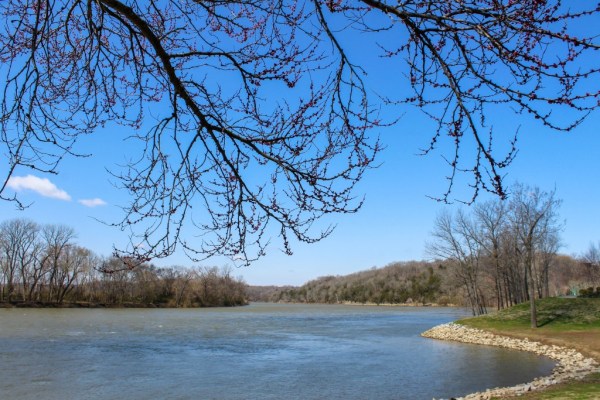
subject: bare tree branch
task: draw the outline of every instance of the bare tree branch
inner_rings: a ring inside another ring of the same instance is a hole
[[[320,226],[323,215],[356,212],[363,202],[354,189],[367,169],[373,167],[382,145],[370,132],[387,124],[380,122],[377,114],[382,106],[416,105],[437,124],[424,154],[441,150],[449,165],[448,189],[438,200],[451,202],[455,182],[462,174],[472,177],[473,201],[481,189],[505,196],[503,172],[517,154],[516,137],[508,140],[508,150],[500,153],[494,145],[499,140],[488,121],[487,113],[503,111],[529,114],[550,128],[570,130],[598,105],[598,67],[590,56],[599,47],[596,35],[573,35],[572,26],[598,17],[597,5],[578,5],[568,9],[560,0],[536,1],[360,1],[166,0],[162,2],[127,0],[20,0],[0,3],[0,73],[4,74],[0,91],[0,138],[8,172],[0,182],[0,198],[21,204],[16,196],[6,191],[9,177],[24,169],[55,174],[63,157],[86,156],[77,152],[77,140],[108,124],[121,124],[130,132],[128,139],[141,148],[124,168],[110,170],[120,186],[130,194],[131,202],[123,207],[124,217],[113,225],[132,232],[130,244],[115,252],[134,264],[170,254],[182,247],[194,261],[220,254],[247,263],[263,255],[272,236],[280,236],[283,250],[291,254],[290,239],[311,243],[326,237],[333,228]],[[412,93],[382,100],[365,86],[368,67],[353,60],[342,31],[370,32],[381,42],[371,47],[386,57],[404,59]],[[554,109],[569,112],[569,123],[554,118]]]

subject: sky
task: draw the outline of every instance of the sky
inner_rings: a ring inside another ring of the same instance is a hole
[[[267,255],[247,267],[236,267],[234,273],[252,285],[299,285],[321,276],[346,274],[399,261],[429,259],[426,249],[436,216],[444,209],[454,210],[463,206],[458,202],[443,204],[430,198],[444,194],[448,170],[441,156],[448,147],[426,156],[419,155],[421,149],[429,144],[432,132],[431,122],[414,108],[407,106],[391,111],[382,117],[400,118],[396,124],[376,131],[385,147],[378,160],[379,167],[368,171],[357,188],[356,194],[365,196],[364,206],[357,214],[337,216],[322,222],[335,224],[336,228],[330,236],[315,244],[293,243],[293,255],[287,257],[276,243],[267,249]],[[126,243],[127,234],[102,222],[119,221],[120,206],[127,203],[126,193],[116,188],[105,168],[113,168],[127,158],[129,146],[123,139],[132,133],[124,127],[108,126],[79,141],[78,151],[92,155],[85,158],[66,158],[60,166],[58,175],[45,175],[25,170],[16,171],[7,192],[17,191],[22,202],[30,205],[24,211],[17,210],[13,203],[0,201],[0,221],[16,218],[27,218],[42,224],[63,224],[74,228],[77,234],[77,243],[103,256],[109,256],[115,243]],[[506,185],[518,182],[548,191],[555,190],[562,203],[559,213],[564,223],[561,253],[577,256],[585,251],[591,243],[600,241],[600,134],[600,111],[595,111],[575,130],[566,133],[553,131],[527,118],[520,119],[513,114],[496,116],[495,135],[502,141],[510,140],[515,130],[519,130],[518,155],[506,172]],[[216,257],[195,265],[180,250],[172,256],[152,262],[160,266],[181,265],[234,266],[231,260]],[[392,85],[401,79],[387,73],[385,63],[371,65],[375,71],[370,78],[375,85]],[[469,199],[472,192],[462,183],[456,189],[453,198]],[[7,166],[0,161],[0,173],[5,174]],[[491,195],[481,194],[479,201],[490,199]]]
[[[234,273],[252,285],[298,285],[324,275],[342,275],[374,267],[382,267],[392,262],[425,259],[429,258],[426,248],[436,215],[444,209],[454,210],[463,205],[439,203],[429,197],[441,195],[445,188],[444,176],[448,172],[440,161],[440,154],[420,156],[418,150],[428,142],[428,135],[417,130],[413,118],[407,117],[381,134],[381,140],[387,146],[380,158],[381,166],[368,172],[356,191],[365,195],[365,204],[357,214],[338,216],[331,220],[337,227],[329,237],[316,244],[293,244],[294,255],[286,256],[276,245],[269,248],[266,256],[247,267],[236,267]],[[590,243],[600,241],[600,164],[600,137],[597,130],[600,125],[600,116],[597,112],[575,130],[568,133],[560,133],[533,126],[521,127],[519,154],[507,171],[506,183],[517,181],[546,190],[556,189],[557,197],[563,201],[559,211],[564,223],[560,253],[578,255],[585,251]],[[116,152],[111,140],[103,140],[102,135],[116,134],[107,130],[81,144],[94,150],[92,157],[79,159],[66,159],[57,176],[43,176],[36,174],[15,176],[13,190],[18,190],[20,198],[31,205],[24,211],[18,211],[12,203],[0,202],[0,220],[28,218],[43,224],[64,224],[76,229],[78,244],[106,256],[111,254],[113,244],[125,239],[127,234],[98,221],[113,221],[119,218],[119,205],[126,201],[124,194],[113,186],[105,169],[107,159],[114,161]],[[178,265],[189,266],[193,265],[181,252],[166,259],[152,261],[161,266]],[[212,266],[234,265],[229,259],[208,259],[199,265]],[[463,192],[466,198],[469,194],[467,188],[461,187],[457,196]],[[480,201],[491,197],[482,195]]]

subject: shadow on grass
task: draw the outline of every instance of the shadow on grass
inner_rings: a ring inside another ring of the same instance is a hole
[[[556,313],[558,314],[553,314],[545,318],[540,321],[538,319],[538,327],[543,327],[552,323],[556,321],[560,321],[561,317],[562,317],[563,313]]]

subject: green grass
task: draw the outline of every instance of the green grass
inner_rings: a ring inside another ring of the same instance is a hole
[[[596,373],[588,376],[581,381],[558,385],[540,392],[529,393],[525,395],[519,396],[519,399],[528,400],[596,400],[600,399],[600,373]],[[496,400],[500,398],[492,398]]]
[[[526,337],[543,342],[576,348],[592,356],[600,363],[600,299],[580,298],[575,299],[567,298],[549,298],[536,301],[538,316],[538,328],[534,329],[530,328],[530,319],[529,302],[483,316],[464,319],[456,322],[472,327],[491,331],[501,335],[520,337]],[[524,400],[600,400],[600,373],[594,373],[579,381],[566,382],[538,392],[533,392],[517,397]]]
[[[584,298],[548,298],[536,301],[539,329],[560,331],[569,330],[584,330],[596,328],[600,328],[600,299]],[[464,319],[456,322],[483,329],[521,329],[530,328],[530,315],[529,302],[480,317]]]

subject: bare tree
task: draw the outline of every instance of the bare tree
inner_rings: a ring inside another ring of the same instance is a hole
[[[503,277],[505,274],[505,267],[503,258],[501,253],[503,244],[504,234],[507,222],[507,209],[505,203],[497,201],[487,201],[487,202],[476,204],[473,210],[473,218],[478,226],[474,238],[479,243],[484,254],[491,260],[496,296],[496,304],[498,309],[504,308],[507,303],[507,299],[504,295],[503,286]]]
[[[127,294],[131,292],[133,274],[134,273],[127,268],[123,268],[123,262],[119,259],[112,257],[102,263],[101,271],[105,272],[101,274],[102,284],[99,292],[99,296],[104,302],[116,304],[123,304],[125,300],[131,297]],[[141,268],[136,269],[140,270]]]
[[[525,271],[522,259],[522,249],[519,240],[514,231],[512,226],[509,226],[507,230],[502,235],[501,250],[503,266],[503,284],[506,298],[509,305],[515,305],[527,301],[528,297],[527,283]]]
[[[5,77],[0,84],[0,137],[5,149],[8,173],[0,182],[0,198],[20,201],[5,191],[9,177],[22,168],[54,173],[63,157],[77,154],[76,141],[110,121],[129,127],[140,151],[124,169],[112,172],[131,197],[118,226],[134,230],[130,246],[119,253],[145,261],[150,257],[165,256],[182,246],[193,260],[219,254],[248,262],[262,255],[272,233],[281,235],[285,251],[290,252],[290,235],[305,243],[319,240],[330,234],[332,228],[314,229],[314,223],[325,214],[355,212],[363,203],[353,190],[380,150],[379,140],[369,137],[371,129],[383,124],[376,115],[381,103],[389,105],[415,104],[434,120],[437,127],[423,153],[431,153],[442,141],[450,141],[448,189],[439,199],[449,201],[456,175],[466,173],[472,177],[473,199],[481,189],[505,196],[501,170],[516,156],[516,136],[505,151],[498,153],[493,145],[494,132],[485,116],[489,112],[514,111],[532,116],[548,127],[569,130],[598,105],[598,66],[588,54],[599,47],[594,32],[575,35],[572,26],[583,27],[598,14],[597,5],[581,2],[564,6],[560,0],[487,1],[481,0],[401,1],[237,0],[166,0],[161,2],[130,0],[17,0],[0,3],[0,70]],[[380,55],[406,62],[398,74],[413,91],[382,100],[365,86],[366,65],[358,65],[347,50],[353,45],[343,35],[349,30],[363,33]],[[554,108],[567,110],[571,120],[564,126],[552,118]],[[186,242],[182,229],[195,228],[198,242]],[[143,132],[140,126],[151,119],[154,126]]]
[[[459,210],[455,216],[448,213],[442,213],[437,216],[434,224],[433,237],[433,242],[428,245],[428,252],[433,256],[451,261],[454,274],[466,291],[468,300],[474,315],[478,315],[487,313],[485,297],[482,292],[481,278],[482,272],[481,260],[482,250],[475,223],[464,212]]]
[[[183,303],[185,296],[190,285],[190,282],[197,277],[197,272],[194,270],[187,270],[182,272],[178,278],[174,283],[174,297],[175,307],[180,307]]]
[[[39,228],[34,222],[21,219],[14,219],[0,224],[0,271],[3,275],[2,290],[0,290],[0,300],[4,300],[11,301],[18,289],[19,279],[22,287],[24,297],[28,281],[27,276],[29,271],[37,261],[39,246],[39,242],[38,238]]]
[[[539,189],[518,184],[514,186],[511,201],[512,212],[511,217],[516,236],[522,249],[523,262],[529,295],[532,328],[537,328],[537,316],[535,303],[536,293],[536,277],[534,273],[536,269],[534,264],[536,260],[536,253],[542,249],[542,244],[552,233],[560,231],[560,224],[558,220],[557,210],[560,205],[561,201],[555,198],[555,192],[546,192]]]
[[[588,273],[588,279],[590,282],[590,284],[596,287],[600,287],[600,243],[597,245],[591,243],[587,251],[583,255],[581,260],[586,269]]]
[[[535,265],[537,266],[538,294],[539,298],[550,297],[550,271],[561,244],[558,231],[561,227],[559,225],[549,226],[549,230],[546,230],[540,239],[537,255],[537,259]]]
[[[78,278],[81,273],[92,268],[94,261],[94,257],[90,250],[77,246],[67,245],[62,253],[57,270],[54,276],[53,283],[57,304],[63,303],[66,295],[74,289]]]
[[[73,244],[72,241],[76,236],[75,231],[70,227],[63,225],[45,225],[42,229],[42,235],[44,243],[44,249],[45,253],[40,263],[39,278],[44,277],[46,283],[48,288],[47,301],[51,301],[57,294],[62,285],[61,280],[69,273],[61,274],[63,258],[71,245]]]

